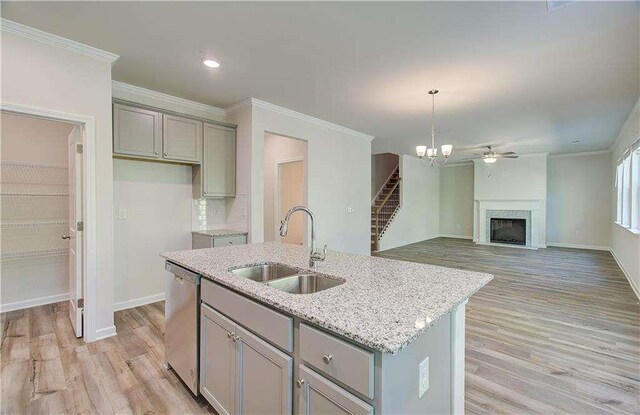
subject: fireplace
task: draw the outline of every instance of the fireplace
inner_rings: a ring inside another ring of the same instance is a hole
[[[501,218],[490,218],[490,242],[499,243],[521,245],[526,245],[526,219]]]

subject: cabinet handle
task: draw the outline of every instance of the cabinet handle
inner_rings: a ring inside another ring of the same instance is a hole
[[[329,364],[332,360],[332,355],[323,355],[322,359],[325,364]]]
[[[230,340],[233,336],[233,334],[228,332],[227,335],[227,336]]]
[[[167,157],[165,156],[168,156],[168,153],[166,152],[164,152],[163,155],[163,156]]]
[[[242,338],[239,336],[234,335],[232,339],[234,343],[235,342],[236,342],[240,340]]]
[[[296,384],[297,388],[302,388],[302,386],[307,382],[304,379],[300,379],[296,381]]]
[[[154,154],[157,155],[160,153],[157,151],[155,151]]]
[[[60,237],[64,240],[68,240],[72,237],[69,235],[63,235]]]

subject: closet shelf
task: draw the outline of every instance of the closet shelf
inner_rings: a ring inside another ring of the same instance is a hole
[[[63,193],[12,193],[0,192],[0,196],[17,197],[67,197],[70,195]]]
[[[1,261],[11,261],[33,259],[39,258],[50,257],[64,256],[69,254],[69,248],[64,248],[62,249],[52,249],[31,251],[27,251],[7,253],[3,253],[0,257]]]
[[[39,221],[20,221],[4,223],[1,224],[1,229],[17,229],[28,228],[51,227],[57,227],[65,225],[68,225],[69,221],[67,220],[41,220]]]

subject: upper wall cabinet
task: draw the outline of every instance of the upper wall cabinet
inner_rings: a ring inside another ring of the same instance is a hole
[[[204,123],[203,146],[203,161],[200,168],[194,168],[194,197],[198,198],[203,197],[224,197],[235,196],[236,168],[236,129],[214,124]]]
[[[163,114],[163,158],[170,160],[200,163],[202,150],[202,134],[203,122],[201,121],[165,114]]]
[[[162,149],[162,114],[149,110],[118,104],[113,104],[113,150],[115,154],[153,158],[160,158]]]

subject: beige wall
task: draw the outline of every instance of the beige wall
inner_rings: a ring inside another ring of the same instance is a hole
[[[303,165],[303,181],[300,185],[304,188],[306,173],[307,144],[305,141],[283,137],[272,134],[265,134],[263,163],[264,167],[264,241],[270,241],[281,240],[277,235],[277,229],[279,222],[275,211],[276,203],[275,196],[277,176],[276,167],[278,161],[297,159],[302,159]],[[299,212],[293,219],[296,223],[304,224],[307,222]],[[290,231],[294,231],[295,223],[292,223],[293,227],[290,227]],[[303,195],[303,204],[305,204],[306,195]]]
[[[115,329],[113,322],[113,181],[112,163],[111,67],[109,63],[3,31],[1,42],[2,70],[2,102],[15,104],[93,117],[96,125],[96,179],[95,183],[97,227],[96,231],[97,273],[96,289],[99,294],[95,306],[97,312],[93,336],[98,337],[114,334]]]
[[[10,161],[51,164],[67,166],[68,136],[73,128],[71,124],[4,113],[0,115],[1,135],[1,146],[0,157],[3,162]],[[25,260],[1,262],[1,291],[0,305],[11,308],[26,306],[35,301],[42,303],[59,301],[60,297],[68,295],[68,255]],[[56,248],[63,248],[65,244],[60,237],[67,225],[53,227],[49,226],[33,228],[7,229],[2,231],[2,252],[10,252]],[[22,219],[22,214],[11,208],[14,204],[4,204],[1,213],[2,225],[13,222],[18,222],[16,214]],[[8,191],[32,191],[31,186],[21,186],[11,183]],[[65,206],[49,213],[59,212],[58,219],[64,220],[69,216]],[[39,187],[36,191],[63,191],[57,185],[55,189]],[[23,170],[29,176],[38,170]],[[35,221],[44,219],[33,216],[28,220]],[[67,175],[65,170],[60,170],[61,174]],[[34,203],[48,203],[42,200]],[[3,191],[8,188],[5,184]]]
[[[629,279],[631,284],[640,299],[640,235],[634,233],[613,222],[615,219],[615,204],[614,202],[611,214],[611,244],[612,250],[619,264]],[[612,156],[611,174],[613,174],[617,160],[628,147],[640,137],[640,98],[627,118],[627,119],[617,138],[613,147]],[[615,189],[610,185],[611,193],[611,200],[615,200]]]
[[[371,175],[372,179],[371,184],[371,198],[372,202],[378,192],[384,184],[394,169],[399,163],[399,158],[398,154],[386,153],[376,154],[371,156]]]
[[[114,287],[114,297],[115,309],[122,309],[162,299],[165,293],[164,262],[158,254],[169,251],[191,249],[191,229],[226,227],[227,201],[222,199],[205,199],[194,201],[192,197],[192,167],[174,164],[117,159],[113,159],[114,191]],[[202,118],[220,121],[225,120],[213,112],[189,104],[184,100],[141,88],[115,83],[113,89],[113,98]],[[123,220],[117,217],[120,207],[128,210],[128,218]],[[206,226],[201,218],[202,214],[206,220]]]
[[[239,218],[246,206],[248,228],[251,242],[260,242],[264,240],[264,165],[263,156],[265,131],[308,141],[308,188],[307,193],[308,205],[317,217],[317,241],[319,245],[328,244],[330,250],[370,254],[370,228],[371,140],[335,129],[300,115],[291,115],[290,111],[271,107],[267,103],[257,104],[248,102],[229,115],[229,121],[238,124],[238,166],[237,188],[240,193],[247,192],[247,203],[236,202],[230,213],[230,217]]]
[[[550,156],[548,160],[547,228],[547,244],[552,245],[573,245],[586,248],[607,249],[610,245],[610,237],[611,199],[602,195],[609,195],[613,180],[611,168],[611,159],[608,153],[587,155]]]
[[[474,165],[470,163],[459,165],[449,165],[445,166],[440,169],[440,235],[443,236],[469,238],[473,237],[474,176]]]
[[[439,191],[440,181],[439,177],[441,169],[422,165],[419,159],[413,156],[403,155],[400,159],[400,173],[402,178],[401,187],[401,207],[397,215],[380,242],[380,251],[432,238],[439,236],[439,227],[440,205],[439,201],[440,195]]]

